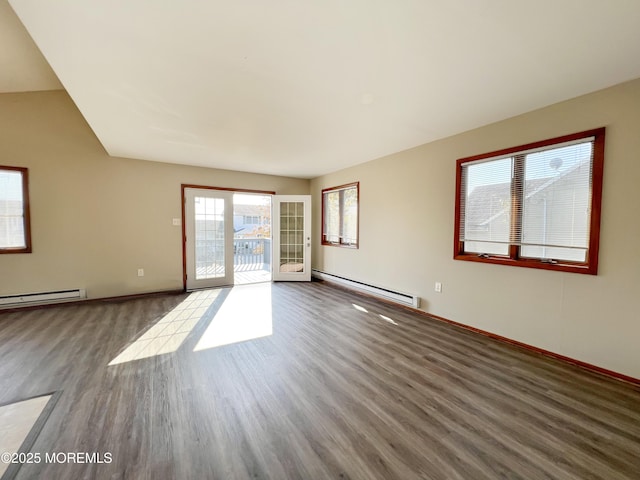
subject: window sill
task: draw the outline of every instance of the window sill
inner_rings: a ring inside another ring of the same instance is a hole
[[[329,242],[322,241],[321,245],[324,246],[328,246],[344,248],[351,249],[357,249],[360,247],[356,244],[343,244],[339,243]]]
[[[556,263],[550,263],[535,259],[516,259],[505,257],[494,256],[482,257],[475,254],[456,254],[453,259],[480,263],[484,263],[529,268],[585,274],[593,275],[597,275],[597,265],[580,264],[572,263],[564,263],[559,261]]]
[[[23,247],[19,248],[0,248],[0,255],[3,254],[19,254],[32,253],[32,251],[30,247]]]

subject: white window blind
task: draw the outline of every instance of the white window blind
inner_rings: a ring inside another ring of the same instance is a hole
[[[358,194],[357,189],[354,187],[343,190],[342,228],[342,232],[343,236],[342,243],[349,245],[357,244],[358,222],[357,216],[358,212]]]
[[[465,251],[480,254],[504,255],[508,254],[511,228],[511,179],[513,159],[510,157],[468,164],[462,167],[462,181],[465,186],[463,190],[464,197],[461,203],[464,209],[461,216],[461,240],[465,242]]]
[[[461,165],[460,217],[459,233],[465,252],[490,255],[508,256],[510,246],[520,246],[519,256],[523,258],[535,258],[552,261],[586,262],[589,247],[594,139],[590,137],[536,149],[511,153],[507,156],[467,162]]]
[[[517,235],[520,239],[522,257],[527,257],[581,262],[585,261],[589,243],[589,228],[590,222],[593,145],[590,141],[569,146],[551,149],[525,156],[524,167],[523,182],[523,203],[521,228]]]
[[[340,239],[340,191],[324,192],[325,212],[325,241],[333,243],[339,243]]]

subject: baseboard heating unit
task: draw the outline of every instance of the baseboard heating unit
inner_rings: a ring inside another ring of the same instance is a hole
[[[86,289],[74,289],[72,290],[68,290],[47,292],[23,294],[0,296],[0,308],[4,308],[42,304],[59,302],[86,298]]]
[[[317,270],[313,269],[311,274],[316,278],[339,284],[388,300],[415,308],[419,308],[420,300],[418,296],[392,290],[367,284]]]

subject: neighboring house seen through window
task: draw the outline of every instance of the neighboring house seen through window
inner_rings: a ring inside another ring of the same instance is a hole
[[[605,128],[603,128],[458,160],[457,173],[455,252],[456,259],[594,274],[597,272]]]
[[[28,188],[28,172],[27,168],[0,166],[0,253],[31,253]]]
[[[358,247],[358,226],[359,182],[349,184],[322,190],[322,215],[323,219],[322,238],[322,245],[342,246],[356,248]]]

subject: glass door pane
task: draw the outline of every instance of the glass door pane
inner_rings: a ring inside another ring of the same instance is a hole
[[[303,202],[281,202],[280,227],[280,255],[279,270],[286,273],[297,272],[304,272],[304,257],[305,253],[304,248],[304,206]]]
[[[225,199],[195,196],[195,257],[196,267],[195,276],[197,280],[224,277],[226,268],[225,261]]]
[[[233,205],[232,192],[201,188],[185,188],[185,249],[186,271],[186,286],[187,290],[227,285],[232,285],[234,280],[233,257]]]
[[[310,196],[274,196],[274,229],[276,233],[274,237],[274,280],[287,280],[310,281],[310,256],[311,252],[310,209]]]

